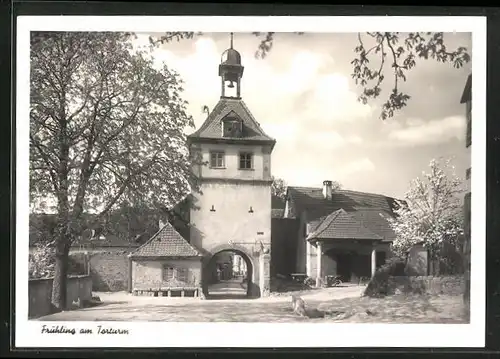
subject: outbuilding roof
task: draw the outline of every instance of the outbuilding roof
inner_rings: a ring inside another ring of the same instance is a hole
[[[135,251],[131,253],[131,258],[142,257],[195,257],[202,256],[201,252],[185,240],[174,228],[168,221],[155,235]]]

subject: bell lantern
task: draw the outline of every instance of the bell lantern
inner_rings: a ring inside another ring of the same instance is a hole
[[[219,75],[221,78],[221,97],[233,97],[240,98],[241,90],[240,92],[241,80],[244,68],[241,64],[241,57],[240,53],[233,48],[233,32],[231,34],[230,48],[224,51],[221,57],[221,62],[219,66]],[[236,87],[236,96],[226,96],[226,88],[232,89]]]

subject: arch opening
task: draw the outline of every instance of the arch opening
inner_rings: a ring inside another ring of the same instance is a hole
[[[254,296],[253,274],[254,270],[253,264],[248,255],[241,251],[236,249],[223,249],[212,255],[208,261],[204,269],[204,277],[203,290],[207,299],[227,299],[250,298]]]

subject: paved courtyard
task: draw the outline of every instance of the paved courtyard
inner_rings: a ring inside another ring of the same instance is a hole
[[[95,293],[104,304],[94,307],[62,312],[40,318],[37,320],[54,321],[174,321],[208,322],[213,321],[270,322],[292,322],[300,319],[291,312],[291,299],[290,295],[253,299],[238,298],[234,299],[217,299],[203,300],[195,298],[165,297],[149,297],[133,296],[124,292],[115,293]],[[308,305],[318,305],[319,303],[335,299],[360,297],[363,287],[357,286],[347,286],[349,287],[330,288],[301,295]]]
[[[37,319],[44,321],[147,321],[186,322],[296,322],[304,321],[315,322],[335,321],[344,322],[386,322],[409,323],[465,323],[462,313],[463,309],[460,296],[395,296],[377,299],[362,297],[360,296],[364,287],[355,286],[316,290],[301,294],[306,303],[306,307],[313,310],[317,309],[329,313],[323,318],[311,318],[299,317],[291,311],[291,295],[275,296],[257,299],[227,299],[203,300],[192,298],[144,297],[133,296],[125,292],[111,293],[96,293],[104,303],[95,307],[62,312]]]

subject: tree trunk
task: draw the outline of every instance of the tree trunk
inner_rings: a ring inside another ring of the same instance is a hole
[[[67,308],[67,276],[68,272],[69,250],[69,238],[66,238],[64,231],[57,239],[55,261],[55,270],[53,282],[52,295],[52,301],[55,311],[59,312]]]

